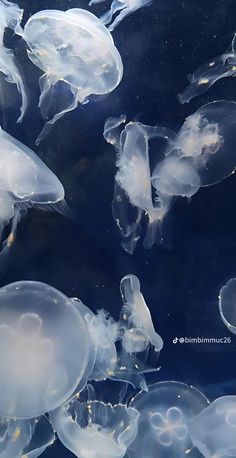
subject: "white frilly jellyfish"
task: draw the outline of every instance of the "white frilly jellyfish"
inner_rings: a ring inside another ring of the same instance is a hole
[[[152,0],[112,0],[111,7],[100,19],[105,25],[110,24],[107,29],[112,32],[120,23],[125,17],[133,13],[139,9],[143,7],[148,6],[152,3]],[[103,2],[105,0],[91,0],[89,4],[91,7],[91,5]],[[114,20],[113,21],[113,16],[116,16]],[[118,13],[118,15],[115,14]]]
[[[181,103],[188,103],[191,99],[204,93],[216,82],[222,78],[233,76],[235,76],[236,72],[236,58],[235,35],[234,35],[230,49],[221,55],[217,57],[213,58],[205,64],[201,66],[192,74],[188,75],[188,79],[190,83],[188,87],[178,96]]]
[[[133,441],[137,433],[139,413],[133,408],[121,404],[115,405],[107,404],[97,401],[82,402],[77,398],[69,404],[62,406],[50,413],[50,418],[53,426],[61,442],[67,448],[79,458],[122,458]]]
[[[190,428],[190,433],[193,444],[201,453],[206,458],[221,458],[236,457],[236,396],[232,395],[224,396],[217,399],[194,418]]]
[[[121,292],[123,303],[119,322],[114,321],[105,310],[100,310],[95,314],[79,300],[75,298],[71,299],[77,310],[83,317],[86,323],[90,337],[90,353],[89,360],[85,374],[75,392],[75,394],[81,391],[89,379],[97,381],[109,379],[127,382],[137,388],[147,389],[144,373],[157,370],[155,367],[157,358],[163,346],[163,342],[161,338],[154,329],[150,312],[140,291],[140,286],[138,278],[133,275],[128,275],[121,280]],[[151,349],[155,356],[149,361],[148,355]]]
[[[208,401],[202,393],[196,389],[183,383],[172,381],[160,382],[150,386],[148,392],[140,392],[131,401],[130,406],[135,408],[140,414],[137,437],[131,445],[128,452],[130,458],[140,458],[138,457],[152,458],[157,456],[163,458],[183,458],[186,456],[196,457],[200,455],[195,454],[192,445],[189,432],[191,421],[196,415],[209,405]]]
[[[27,94],[22,75],[19,68],[13,53],[11,49],[4,47],[4,32],[7,27],[11,29],[15,32],[19,30],[21,19],[22,21],[23,10],[19,8],[19,6],[6,0],[0,0],[0,70],[5,76],[6,81],[13,84],[16,84],[18,92],[20,93],[22,99],[21,112],[17,122],[21,122],[24,115],[27,107]]]
[[[140,237],[142,218],[145,214],[148,223],[146,236],[143,243],[145,248],[150,248],[154,243],[163,241],[163,222],[173,203],[175,197],[191,197],[202,187],[212,185],[221,181],[234,172],[236,164],[234,151],[236,146],[236,103],[229,101],[219,101],[204,105],[186,119],[178,134],[164,127],[156,126],[146,126],[138,122],[131,122],[127,124],[121,133],[119,128],[126,121],[124,114],[117,118],[108,118],[104,127],[104,138],[115,147],[117,154],[116,164],[118,169],[115,178],[115,194],[112,206],[114,219],[123,237],[122,245],[125,250],[132,254]],[[150,162],[149,139],[163,139],[167,144],[163,147],[163,154],[157,153],[151,169]]]
[[[59,82],[63,85],[64,91],[67,95],[63,106],[45,125],[36,142],[39,143],[45,136],[53,124],[66,113],[74,109],[80,104],[85,104],[91,95],[101,95],[109,93],[117,87],[121,80],[123,73],[123,67],[120,55],[114,44],[111,34],[98,18],[86,10],[75,8],[65,12],[57,10],[46,10],[40,11],[30,17],[21,33],[23,38],[29,47],[28,54],[32,62],[43,71],[40,81],[40,94],[39,105],[43,118],[47,119],[54,94],[55,87]]]
[[[0,454],[1,458],[21,458],[25,457],[32,458],[36,458],[44,452],[46,448],[53,444],[55,440],[55,436],[51,424],[44,415],[39,418],[23,420],[11,419],[0,419]]]
[[[0,161],[0,235],[5,227],[11,220],[11,230],[10,234],[2,244],[4,253],[7,251],[14,241],[18,222],[26,210],[33,206],[41,208],[51,208],[63,212],[64,204],[64,188],[56,176],[33,151],[0,128],[0,146],[1,150]]]
[[[220,315],[224,323],[230,331],[234,334],[236,334],[236,279],[234,278],[228,281],[221,289],[219,295],[219,305]]]
[[[57,290],[43,283],[30,281],[23,281],[7,285],[0,289],[0,363],[1,367],[0,388],[0,416],[23,419],[36,417],[59,406],[71,396],[78,385],[87,367],[89,356],[89,337],[86,325],[82,317],[77,312],[71,301]]]

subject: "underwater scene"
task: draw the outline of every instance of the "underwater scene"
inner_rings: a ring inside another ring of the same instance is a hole
[[[236,207],[235,203],[236,133],[236,0],[19,0],[15,2],[0,0],[0,458],[73,458],[236,458],[236,370],[234,364],[236,349]]]

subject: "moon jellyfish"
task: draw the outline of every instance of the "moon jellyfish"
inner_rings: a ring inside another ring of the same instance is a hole
[[[194,445],[202,454],[206,458],[213,458],[211,457],[221,458],[236,457],[236,396],[231,395],[218,398],[210,405],[201,412],[194,418],[190,428],[191,439]]]
[[[6,81],[16,85],[17,89],[21,96],[22,100],[21,113],[18,119],[18,122],[22,121],[24,115],[27,107],[27,95],[26,90],[21,73],[13,53],[11,49],[4,47],[4,33],[6,28],[11,28],[15,33],[19,28],[23,13],[23,10],[19,8],[19,6],[6,0],[0,0],[0,70],[5,76]]]
[[[97,401],[81,402],[77,399],[68,404],[60,407],[50,414],[50,418],[60,440],[66,448],[67,448],[79,458],[122,458],[126,453],[127,449],[133,441],[137,433],[139,413],[133,408],[120,404],[116,405],[106,404]]]
[[[100,19],[105,25],[110,24],[108,28],[109,31],[113,31],[122,20],[127,16],[131,14],[139,9],[143,7],[148,6],[152,3],[152,0],[113,0],[111,4],[110,10],[107,11]],[[105,0],[91,0],[89,4],[90,6],[94,4],[100,3]],[[118,14],[113,21],[113,16]]]
[[[2,237],[2,232],[5,226],[11,221],[11,230],[10,234],[2,244],[4,253],[8,250],[14,241],[18,223],[22,214],[29,208],[33,206],[41,208],[48,208],[57,209],[63,212],[64,192],[64,188],[58,179],[54,174],[40,159],[34,152],[8,134],[0,128],[0,146],[1,150],[0,163],[1,167],[0,182],[0,232]]]
[[[190,437],[189,430],[192,419],[208,405],[208,401],[202,393],[191,386],[179,382],[171,381],[166,382],[160,382],[150,386],[148,392],[139,392],[132,400],[130,406],[134,407],[140,414],[137,436],[130,448],[128,452],[130,458],[136,458],[140,457],[151,458],[155,456],[162,458],[183,458],[190,453],[191,457],[199,456],[194,454]]]
[[[82,317],[78,313],[70,300],[56,289],[40,282],[28,281],[15,282],[0,289],[0,363],[1,367],[0,388],[0,416],[22,419],[36,417],[61,405],[71,396],[79,383],[87,366],[89,355],[89,337],[86,325]]]
[[[236,334],[236,279],[234,278],[225,283],[227,284],[221,288],[219,295],[219,307],[220,313],[222,320],[229,330],[234,334]]]
[[[46,448],[53,444],[55,440],[55,436],[50,423],[46,417],[43,416],[38,419],[17,420],[15,419],[0,419],[0,454],[1,458],[20,458],[25,457],[32,458],[36,458],[44,452]]]
[[[90,352],[89,361],[82,381],[75,391],[75,393],[79,393],[88,380],[93,380],[97,381],[109,379],[128,382],[136,388],[147,389],[147,385],[144,377],[144,373],[159,370],[155,368],[156,362],[164,343],[161,338],[155,331],[149,310],[140,291],[140,287],[138,278],[132,275],[128,275],[121,280],[121,291],[123,303],[119,322],[114,321],[105,310],[100,310],[95,314],[79,300],[75,298],[71,299],[77,310],[83,317],[87,326],[90,338]]]
[[[163,243],[163,222],[173,204],[176,197],[192,197],[202,187],[212,185],[221,181],[234,172],[236,164],[234,151],[236,146],[236,102],[219,101],[204,105],[186,119],[178,134],[164,127],[156,126],[146,126],[138,122],[132,122],[127,124],[120,134],[120,127],[125,121],[125,115],[115,118],[108,118],[104,127],[104,138],[115,147],[117,154],[116,164],[118,169],[115,178],[115,194],[112,206],[114,219],[122,235],[123,240],[122,245],[125,250],[132,254],[140,237],[142,218],[144,214],[148,221],[147,231],[143,244],[145,248],[149,248],[156,242]],[[149,139],[164,139],[163,155],[157,153],[151,169],[150,163],[150,150]]]
[[[32,62],[43,71],[40,81],[40,92],[39,105],[43,119],[47,119],[54,96],[55,86],[61,83],[66,94],[63,108],[46,123],[36,142],[40,142],[48,132],[53,124],[66,113],[75,109],[78,105],[88,103],[90,95],[101,95],[109,93],[117,87],[121,80],[123,73],[123,67],[120,55],[114,44],[111,34],[98,18],[88,11],[74,8],[65,12],[57,10],[43,10],[31,16],[25,25],[22,35],[29,48],[28,55]]]
[[[208,62],[197,69],[194,73],[189,75],[188,78],[190,85],[178,96],[181,103],[188,103],[191,99],[204,93],[216,82],[220,79],[226,77],[235,76],[236,72],[236,46],[235,35],[234,35],[231,46],[231,48],[220,56],[212,59]]]

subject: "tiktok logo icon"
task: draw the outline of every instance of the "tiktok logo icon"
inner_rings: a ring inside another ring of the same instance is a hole
[[[173,340],[173,344],[177,344],[178,342],[178,337],[175,337]]]

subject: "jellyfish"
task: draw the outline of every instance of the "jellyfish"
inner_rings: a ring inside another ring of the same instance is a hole
[[[113,31],[122,20],[127,16],[133,13],[139,9],[143,7],[151,5],[152,0],[112,0],[111,6],[109,10],[105,14],[101,16],[100,20],[105,24],[110,24],[108,28],[109,31]],[[91,7],[91,5],[103,2],[105,0],[91,0],[89,4]],[[118,14],[113,21],[113,17],[117,12]]]
[[[124,114],[117,118],[108,118],[104,127],[104,139],[113,145],[117,153],[116,165],[118,169],[115,178],[115,193],[112,207],[114,219],[123,237],[122,246],[128,253],[132,254],[140,237],[142,226],[142,219],[144,214],[148,221],[147,231],[143,244],[145,248],[150,248],[156,243],[162,243],[164,238],[163,229],[163,223],[174,202],[177,197],[191,198],[200,188],[218,183],[234,172],[236,164],[234,151],[236,146],[236,103],[229,101],[218,101],[201,106],[196,112],[187,117],[178,134],[165,127],[155,126],[146,126],[138,122],[132,122],[127,124],[120,134],[120,127],[125,121]],[[152,167],[150,165],[150,139],[161,139],[166,143],[162,148],[162,154],[158,154],[158,148],[155,142],[155,155]]]
[[[203,394],[193,387],[176,381],[167,381],[165,382],[160,382],[150,386],[148,392],[139,392],[131,401],[130,406],[135,408],[140,414],[138,428],[138,432],[134,441],[131,445],[128,451],[128,456],[137,458],[139,457],[152,458],[156,456],[164,458],[184,458],[188,453],[192,457],[199,456],[194,453],[189,431],[192,419],[210,404]]]
[[[137,388],[147,390],[147,386],[144,374],[147,372],[157,371],[156,363],[160,352],[163,346],[163,342],[161,338],[155,331],[149,310],[140,291],[140,286],[138,278],[132,275],[128,275],[121,280],[121,292],[123,304],[120,315],[120,319],[116,322],[103,308],[94,313],[78,299],[74,298],[71,299],[77,310],[84,320],[87,326],[90,338],[90,348],[89,361],[84,375],[76,389],[74,395],[80,392],[88,381],[99,381],[108,379],[127,382]]]
[[[74,8],[65,12],[57,10],[45,10],[38,12],[30,17],[22,32],[22,36],[29,48],[28,55],[32,62],[44,72],[40,79],[40,94],[39,105],[43,119],[48,118],[51,105],[55,98],[54,93],[55,87],[60,84],[64,90],[64,105],[45,125],[36,142],[37,145],[46,135],[54,123],[66,113],[75,109],[78,105],[88,103],[90,95],[103,95],[109,93],[115,89],[122,79],[123,67],[120,55],[114,44],[111,34],[98,18],[88,11]]]
[[[10,284],[0,289],[0,364],[1,368],[0,387],[0,417],[23,419],[37,417],[58,407],[71,397],[83,376],[89,362],[90,338],[87,327],[82,315],[78,313],[71,300],[52,287],[43,283],[32,281],[23,281]]]
[[[50,414],[50,419],[55,430],[60,440],[66,448],[79,458],[120,458],[124,457],[128,448],[134,440],[137,433],[139,414],[134,408],[121,404],[115,405],[107,404],[97,401],[80,402],[78,398],[70,403],[60,407]]]
[[[220,315],[222,320],[229,330],[234,334],[236,334],[236,279],[234,278],[228,281],[221,289],[219,295],[219,307]]]
[[[236,443],[235,439],[236,435],[236,396],[232,395],[226,396],[220,397],[203,410],[194,418],[190,427],[190,433],[193,444],[202,454],[206,458],[213,458],[211,457],[221,458],[236,457]]]
[[[163,128],[156,126],[148,126],[144,125],[139,122],[131,122],[127,124],[120,135],[119,128],[126,120],[126,116],[122,115],[117,118],[108,118],[105,123],[104,130],[104,137],[106,141],[114,146],[117,152],[117,156],[116,165],[118,169],[115,178],[115,189],[114,198],[112,206],[113,212],[113,216],[122,235],[123,239],[122,247],[129,253],[132,254],[140,237],[142,216],[146,214],[148,221],[148,226],[146,236],[144,240],[144,246],[149,249],[160,236],[159,231],[160,224],[164,218],[171,204],[171,197],[165,196],[154,203],[152,197],[152,190],[151,175],[149,157],[149,140],[156,137],[163,137],[167,139],[173,133],[168,129]]]
[[[21,109],[21,113],[17,121],[17,122],[21,122],[27,108],[27,93],[23,78],[17,62],[11,49],[4,47],[4,33],[6,28],[9,28],[16,32],[20,29],[20,23],[22,19],[23,14],[23,10],[19,8],[19,6],[6,0],[1,0],[0,3],[0,70],[5,76],[6,81],[10,83],[15,84],[20,95],[22,100]]]
[[[49,421],[44,415],[38,418],[21,420],[13,419],[0,419],[0,454],[1,458],[20,458],[25,457],[32,458],[36,458],[42,454],[45,450],[45,449],[53,444],[55,440],[55,435]]]
[[[66,212],[66,207],[64,201],[64,189],[58,178],[54,174],[40,159],[35,153],[13,137],[0,128],[0,140],[1,150],[0,163],[1,167],[0,186],[0,230],[1,238],[4,227],[11,221],[11,230],[9,236],[2,243],[2,250],[1,254],[6,254],[14,241],[18,222],[27,209],[33,206],[41,208],[54,209],[60,211],[61,213]]]
[[[230,49],[228,50],[220,56],[212,59],[208,62],[197,69],[194,73],[189,75],[188,78],[190,84],[182,93],[178,95],[179,101],[182,103],[188,103],[191,99],[204,93],[216,82],[220,79],[226,77],[235,76],[236,72],[236,44],[235,39],[236,35],[234,35]]]

